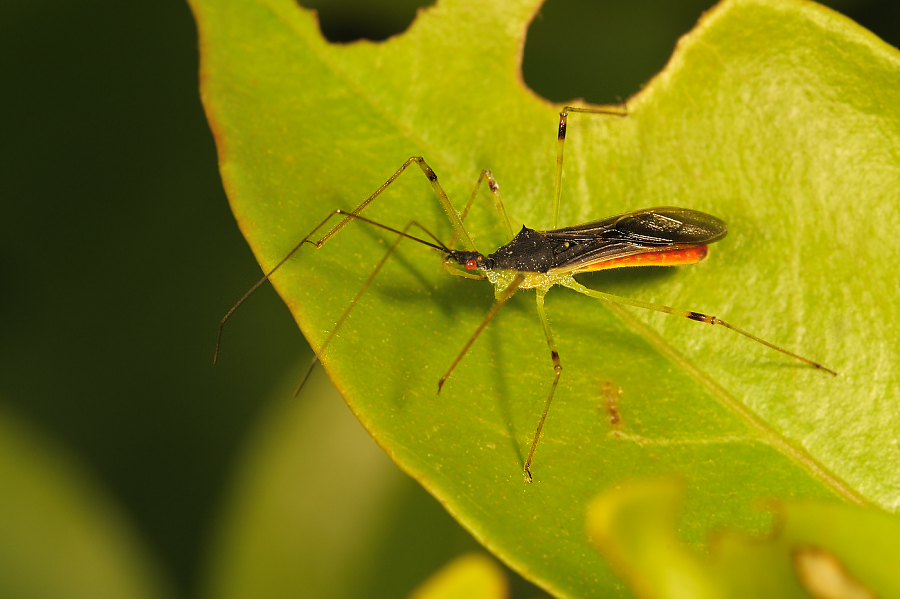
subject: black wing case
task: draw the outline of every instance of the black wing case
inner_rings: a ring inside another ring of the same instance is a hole
[[[706,245],[722,239],[727,233],[726,222],[700,211],[674,207],[656,207],[614,216],[568,228],[538,232],[543,236],[554,255],[552,270],[575,270],[587,264],[643,253],[669,251]]]

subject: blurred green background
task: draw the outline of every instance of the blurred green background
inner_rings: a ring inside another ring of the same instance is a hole
[[[187,3],[177,0],[145,2],[8,0],[0,5],[0,119],[0,430],[7,440],[21,432],[35,452],[48,452],[57,469],[100,494],[96,509],[110,511],[135,537],[178,598],[201,595],[223,521],[275,419],[296,408],[288,390],[311,354],[285,307],[269,288],[263,288],[230,324],[219,367],[211,363],[217,321],[261,274],[232,218],[219,180],[214,143],[199,103],[197,34]],[[530,30],[523,67],[526,84],[544,97],[559,102],[579,97],[599,104],[627,98],[664,66],[677,41],[713,3],[709,0],[640,0],[629,2],[549,0]],[[364,465],[374,460],[386,483],[374,493],[385,506],[378,542],[405,565],[401,568],[380,556],[359,571],[371,582],[370,596],[403,595],[445,561],[476,545],[422,490],[391,467],[336,397],[324,390],[342,436],[332,443],[354,451],[339,458]],[[318,0],[304,4],[319,9],[323,32],[334,41],[384,38],[407,27],[421,1]],[[893,0],[848,0],[828,3],[895,46],[900,45],[900,4]],[[297,473],[299,494],[316,494],[315,484],[302,488],[306,470],[318,468],[336,478],[347,473],[326,464],[333,452],[307,448]],[[29,461],[10,450],[0,458],[0,473]],[[336,524],[354,507],[338,501],[331,503]],[[0,482],[0,508],[13,492],[11,478]],[[364,505],[366,488],[343,491]],[[0,572],[11,555],[0,540]],[[40,468],[22,467],[23,476],[41,477]],[[0,537],[10,527],[0,510]],[[45,532],[39,527],[23,533],[35,539]],[[59,529],[45,531],[51,541]],[[0,575],[0,595],[7,579]]]

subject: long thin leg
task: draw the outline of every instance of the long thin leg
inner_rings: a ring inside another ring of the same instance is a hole
[[[467,249],[475,251],[476,249],[459,216],[439,182],[436,174],[421,156],[412,156],[404,162],[402,166],[381,186],[365,200],[344,219],[328,232],[323,238],[316,242],[316,246],[320,247],[338,232],[355,216],[359,214],[402,174],[412,163],[416,163],[421,169],[430,182],[434,191],[452,224],[457,235],[463,242]]]
[[[499,186],[492,174],[491,170],[486,169],[481,171],[472,193],[461,214],[461,222],[465,220],[478,193],[482,181],[487,179],[489,188],[495,200],[495,207],[501,214],[506,231],[510,240],[514,237],[512,229],[507,213],[500,197]],[[456,238],[455,233],[447,247],[453,248]]]
[[[218,331],[214,355],[214,364],[216,364],[219,352],[224,327],[226,323],[232,315],[242,304],[278,270],[306,243],[312,243],[310,240],[332,217],[340,213],[340,211],[333,211],[308,234],[286,255],[240,298],[236,304],[228,311],[221,321],[219,326]]]
[[[468,250],[476,249],[461,220],[438,181],[437,176],[421,156],[413,156],[406,160],[390,178],[351,212],[340,210],[333,211],[315,228],[306,236],[280,261],[270,270],[249,290],[238,301],[225,315],[219,325],[214,355],[214,364],[217,362],[224,326],[235,311],[261,286],[277,271],[306,243],[312,244],[319,249],[353,219],[361,220],[396,233],[400,232],[362,217],[360,213],[384,191],[414,162],[418,165],[431,183],[433,189],[452,224],[457,236],[461,237]],[[314,244],[310,239],[335,215],[344,215],[343,219]],[[416,238],[409,237],[442,250],[447,250],[431,233],[426,231],[441,247]]]
[[[519,273],[497,298],[494,304],[481,323],[465,344],[444,375],[438,382],[438,393],[440,393],[443,385],[468,351],[477,338],[503,305],[516,291],[525,279],[525,274]]]
[[[570,277],[568,280],[563,280],[561,284],[574,290],[591,297],[615,303],[628,305],[682,317],[712,325],[720,325],[779,352],[836,376],[835,371],[819,363],[778,346],[715,317],[692,311],[655,304],[643,301],[614,295],[590,289],[582,285]]]
[[[562,370],[560,358],[544,308],[544,297],[547,290],[537,288],[537,309],[550,351],[554,372],[554,378],[541,415],[524,467],[525,482],[532,482],[532,476],[530,468],[550,406],[558,385]]]
[[[409,229],[414,226],[422,227],[416,221],[411,221],[399,233],[395,240],[388,249],[339,318],[314,356],[301,381],[294,395],[296,397],[303,388],[316,364],[324,353],[326,349],[361,298],[370,286],[389,258],[404,238],[417,239],[408,235]],[[376,224],[362,217],[355,217],[369,223]]]
[[[574,112],[611,115],[624,117],[628,116],[627,105],[623,103],[615,106],[582,107],[566,106],[560,114],[558,133],[558,152],[557,156],[555,190],[553,208],[553,217],[551,230],[558,228],[558,220],[561,191],[561,181],[563,169],[563,159],[567,125],[567,117],[569,112]]]
[[[274,267],[248,291],[242,297],[226,314],[221,321],[219,326],[214,356],[214,364],[217,362],[224,326],[233,313],[263,284],[293,256],[306,242],[319,249],[324,243],[313,243],[310,239],[333,217],[337,215],[344,215],[346,219],[355,219],[394,233],[398,235],[398,239],[405,238],[412,240],[444,252],[449,250],[429,231],[415,221],[411,221],[403,231],[398,230],[352,213],[338,209],[333,211],[318,225],[309,233]],[[438,244],[434,244],[406,233],[413,226],[417,226]]]

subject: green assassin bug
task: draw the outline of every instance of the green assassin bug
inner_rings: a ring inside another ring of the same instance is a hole
[[[553,209],[553,225],[550,230],[539,231],[523,227],[515,236],[500,197],[498,184],[489,170],[482,171],[462,215],[455,210],[430,166],[419,156],[410,157],[389,179],[352,211],[334,210],[238,301],[222,320],[219,328],[214,363],[217,359],[224,325],[239,306],[305,244],[320,248],[353,219],[396,234],[396,238],[318,349],[298,389],[302,388],[312,369],[401,240],[408,239],[437,250],[443,254],[443,266],[450,274],[476,279],[487,279],[494,286],[496,301],[438,382],[438,392],[480,334],[507,300],[519,289],[535,289],[537,310],[550,352],[554,375],[523,468],[526,482],[532,482],[531,465],[562,371],[562,363],[544,308],[544,297],[552,286],[561,285],[593,298],[656,311],[727,328],[786,355],[834,375],[833,370],[749,333],[714,316],[609,294],[585,287],[572,277],[576,274],[620,267],[685,265],[697,263],[706,257],[709,244],[724,238],[728,227],[722,220],[699,211],[669,206],[642,209],[566,228],[557,228],[564,147],[568,112],[579,112],[627,116],[627,112],[606,107],[588,108],[566,106],[559,116],[556,185]],[[456,250],[444,244],[417,222],[412,221],[400,230],[363,217],[360,213],[413,164],[421,167],[466,250]],[[491,254],[478,253],[463,223],[483,180],[487,182],[511,241]],[[343,218],[316,241],[311,240],[335,215]],[[423,231],[430,241],[409,233],[413,227]]]

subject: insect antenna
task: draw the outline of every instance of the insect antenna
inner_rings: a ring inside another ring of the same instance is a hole
[[[240,298],[232,308],[225,314],[220,323],[218,330],[213,361],[216,365],[220,349],[224,326],[230,318],[242,304],[266,282],[277,271],[306,243],[312,243],[308,240],[319,230],[334,216],[341,211],[333,211],[307,235],[292,249],[270,270]]]
[[[398,246],[401,240],[406,239],[412,240],[446,253],[451,251],[431,232],[416,221],[410,221],[401,231],[359,215],[339,210],[337,212],[362,221],[369,224],[396,234],[396,238],[367,278],[357,293],[348,305],[322,344],[316,352],[302,378],[294,394],[295,398],[305,385],[315,366],[319,361],[326,349],[361,298]],[[419,228],[435,241],[437,245],[414,236],[408,233],[409,229],[415,226]],[[313,244],[318,248],[322,245]]]
[[[431,184],[432,188],[455,230],[454,238],[459,237],[468,249],[474,250],[475,246],[439,182],[436,174],[421,156],[411,156],[384,183],[351,212],[338,209],[332,212],[308,234],[301,241],[239,300],[225,315],[219,325],[214,355],[214,364],[217,364],[224,326],[235,311],[306,243],[310,243],[317,248],[321,247],[353,219],[358,219],[409,238],[444,252],[450,252],[449,248],[442,243],[431,233],[419,225],[438,245],[414,237],[360,216],[361,212],[379,196],[413,163],[417,164]],[[335,215],[345,215],[343,219],[314,244],[310,239]]]
[[[266,282],[305,244],[309,244],[316,248],[321,248],[336,231],[343,227],[343,222],[356,219],[398,235],[397,239],[354,299],[347,311],[355,304],[401,239],[409,239],[446,253],[451,251],[434,235],[416,221],[412,221],[401,231],[351,212],[336,208],[311,231],[256,283],[251,287],[225,315],[219,324],[214,356],[214,363],[216,365],[220,349],[224,327],[230,318],[245,301]],[[312,237],[334,217],[341,215],[345,216],[344,220],[322,238],[315,242],[311,241]],[[408,230],[413,226],[417,226],[436,242],[432,243],[409,234]],[[303,379],[303,384],[308,377],[309,373],[321,354],[321,350],[317,354]],[[343,322],[346,317],[345,313],[339,322]],[[334,330],[327,340],[331,340]]]

